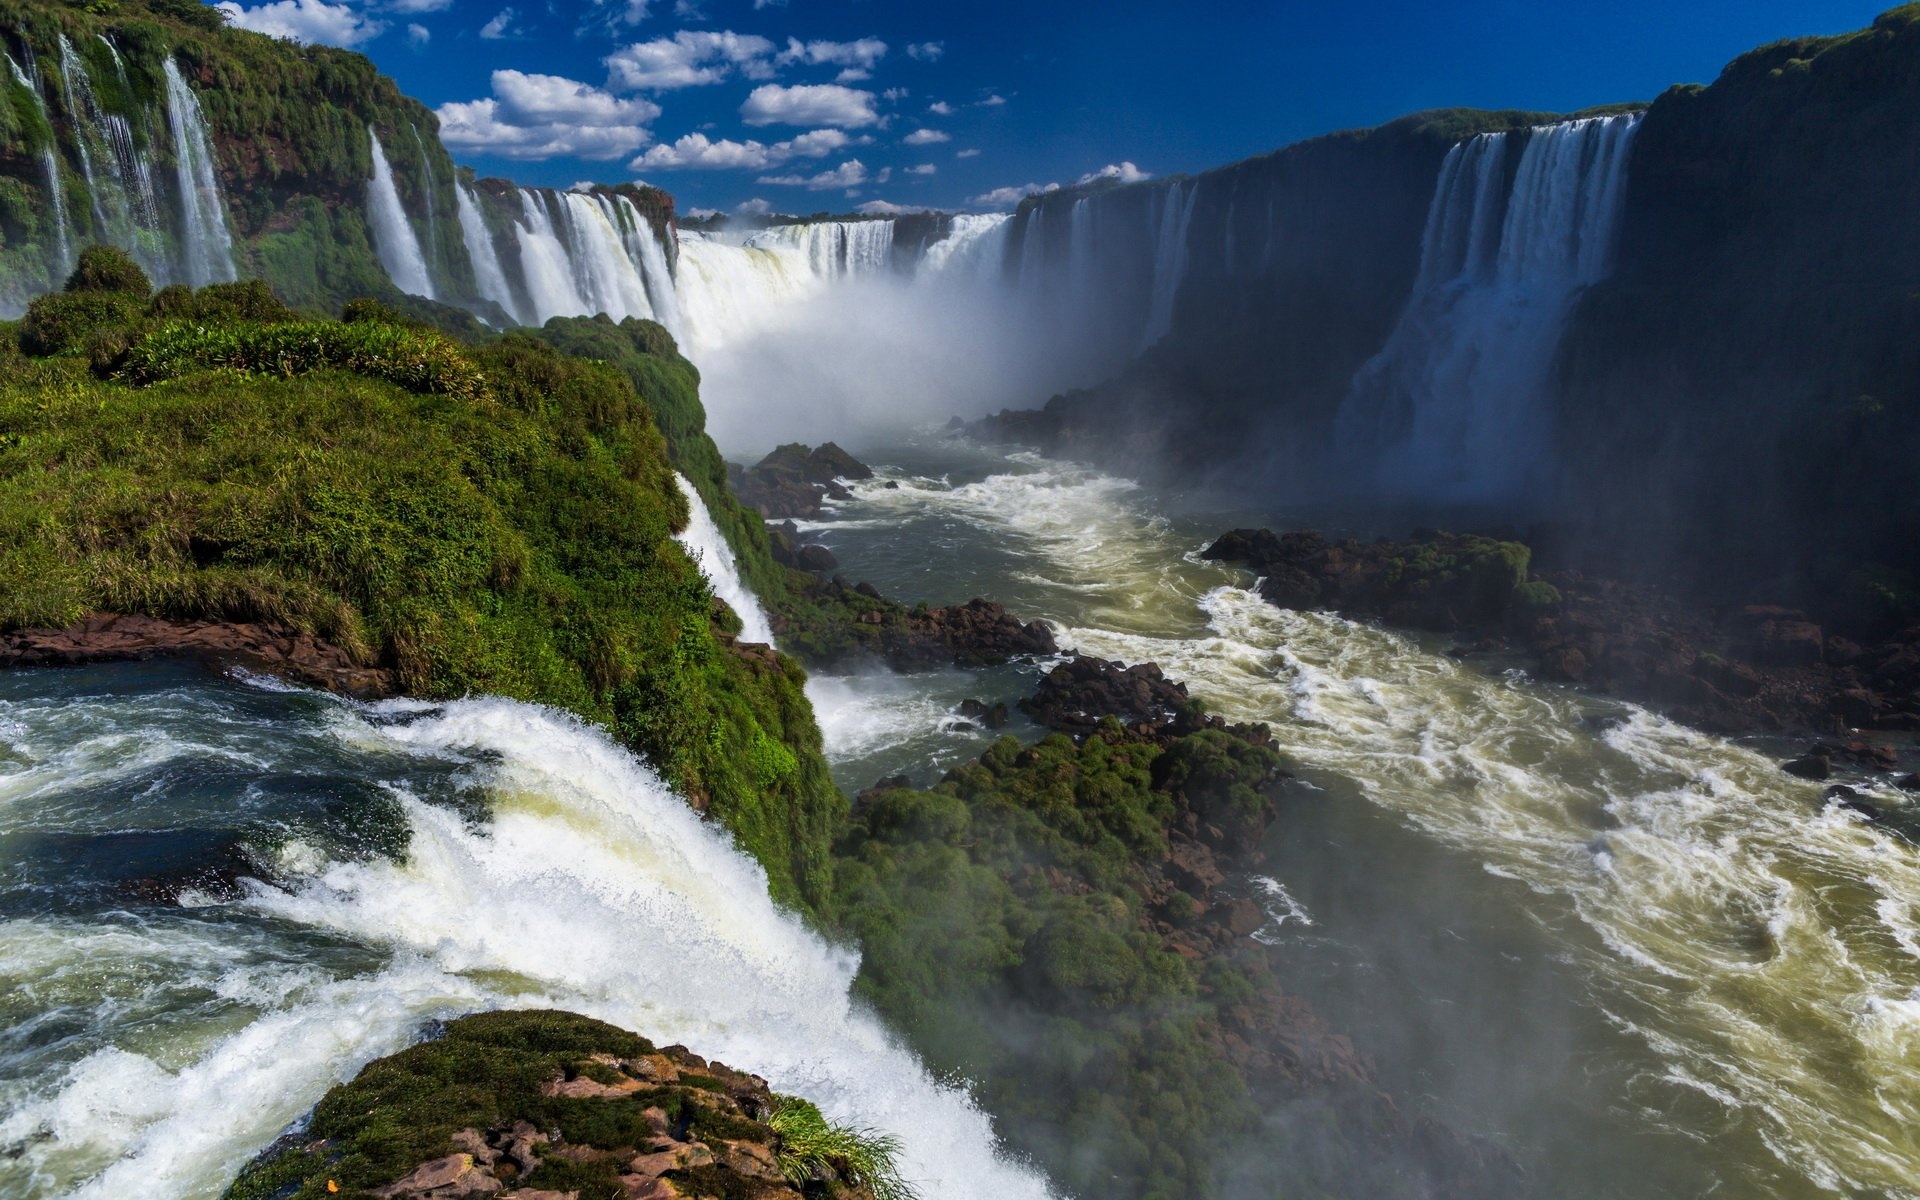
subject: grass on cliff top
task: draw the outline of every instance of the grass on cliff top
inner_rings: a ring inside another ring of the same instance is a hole
[[[768,870],[775,895],[790,902],[820,895],[843,800],[831,783],[797,665],[736,655],[719,642],[709,587],[672,535],[688,518],[650,402],[623,373],[519,335],[464,348],[430,331],[383,322],[263,322],[229,314],[155,323],[154,301],[130,291],[81,290],[41,299],[0,347],[0,628],[67,625],[95,611],[292,625],[342,645],[360,662],[392,668],[408,693],[435,698],[487,693],[555,705],[602,724],[728,825]],[[62,351],[27,357],[20,343]]]

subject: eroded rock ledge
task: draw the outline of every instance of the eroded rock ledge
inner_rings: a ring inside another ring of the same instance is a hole
[[[392,670],[362,665],[342,648],[316,636],[281,624],[167,620],[148,616],[101,613],[62,629],[29,628],[0,633],[0,668],[76,665],[167,657],[194,657],[222,666],[242,666],[342,694],[367,699],[391,696],[398,688]]]

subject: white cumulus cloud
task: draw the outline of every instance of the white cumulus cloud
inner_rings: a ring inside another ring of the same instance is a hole
[[[1081,176],[1076,182],[1076,186],[1082,186],[1101,180],[1114,180],[1121,183],[1131,183],[1138,182],[1151,178],[1150,174],[1143,171],[1130,161],[1124,161],[1118,164],[1110,164]]]
[[[965,159],[977,157],[981,155],[982,151],[976,148],[969,148],[958,151],[955,156],[958,159]]]
[[[932,129],[923,128],[914,131],[906,136],[903,140],[903,145],[916,146],[944,143],[950,140],[950,135],[944,132]]]
[[[897,215],[921,213],[933,211],[923,206],[903,205],[881,199],[877,199],[857,205],[855,211],[868,215]]]
[[[659,106],[646,99],[617,97],[597,87],[567,78],[502,69],[492,73],[492,98],[443,104],[438,110],[442,140],[451,148],[529,161],[561,156],[594,159],[612,159],[632,152],[652,141],[647,125],[661,114]]]
[[[1026,184],[998,188],[971,198],[969,202],[974,205],[983,207],[998,208],[1010,207],[1016,205],[1027,196],[1060,190],[1059,183],[1037,184]]]
[[[845,128],[859,128],[879,123],[874,93],[833,84],[786,86],[769,84],[755,88],[741,107],[740,114],[746,125],[757,126],[776,124],[829,126]]]
[[[610,73],[610,85],[623,90],[665,90],[720,83],[737,71],[751,79],[772,78],[775,43],[757,35],[743,35],[729,31],[681,30],[673,35],[626,46],[602,60]]]
[[[804,187],[810,190],[818,191],[857,187],[867,182],[869,177],[866,166],[857,159],[851,159],[832,169],[809,177],[794,175],[761,177],[757,182],[771,185]]]
[[[884,41],[870,37],[848,42],[821,40],[805,42],[792,38],[788,39],[787,48],[776,57],[776,65],[829,65],[869,72],[887,54],[888,46]]]
[[[390,11],[413,14],[445,11],[451,7],[453,0],[386,0],[382,6]]]
[[[922,43],[909,44],[906,49],[907,55],[917,60],[930,62],[936,61],[944,55],[945,49],[943,42],[930,41]]]
[[[226,0],[215,6],[233,26],[305,44],[316,43],[340,47],[354,47],[379,35],[386,27],[383,22],[366,17],[344,4],[331,4],[323,0],[278,0],[246,9],[232,0]]]
[[[930,164],[921,164],[905,168],[905,173],[910,175],[923,176],[934,175],[937,171],[937,166]]]
[[[769,201],[759,198],[754,198],[742,202],[735,207],[735,213],[742,215],[767,215],[773,213],[773,205]]]
[[[512,33],[511,24],[516,14],[513,8],[509,7],[501,10],[498,14],[483,25],[478,34],[482,39],[496,40],[508,37]]]
[[[798,158],[820,158],[853,145],[870,143],[871,138],[854,138],[840,130],[822,129],[769,145],[753,140],[712,139],[703,133],[690,133],[672,142],[653,146],[630,164],[635,169],[716,169],[763,168],[780,165]]]
[[[431,32],[425,27],[416,23],[410,23],[406,28],[406,32],[409,43],[417,47],[423,47],[431,41]]]
[[[928,105],[928,111],[934,114],[944,116],[952,115],[956,110],[950,103],[943,101],[938,101]]]

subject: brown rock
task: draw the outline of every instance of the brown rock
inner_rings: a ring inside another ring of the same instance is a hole
[[[672,1170],[687,1169],[713,1164],[716,1157],[706,1145],[667,1141],[664,1148],[636,1157],[628,1163],[628,1173],[646,1176],[657,1176]]]
[[[739,1174],[768,1181],[781,1181],[784,1176],[772,1151],[766,1146],[748,1141],[737,1141],[726,1144],[722,1160],[725,1165]]]
[[[370,1194],[383,1200],[463,1200],[494,1195],[503,1189],[501,1182],[478,1166],[472,1154],[458,1153],[422,1164],[393,1184],[372,1190]]]

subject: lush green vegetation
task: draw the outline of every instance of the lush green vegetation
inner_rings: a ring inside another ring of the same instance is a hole
[[[912,1200],[916,1193],[901,1175],[897,1165],[900,1143],[897,1137],[831,1124],[814,1104],[798,1097],[778,1096],[767,1122],[778,1138],[777,1157],[784,1175],[797,1188],[804,1188],[809,1181],[837,1171],[872,1192],[875,1200]]]
[[[800,902],[824,893],[828,847],[845,803],[831,784],[796,664],[730,651],[705,582],[671,536],[687,519],[651,401],[625,374],[519,335],[464,348],[433,332],[380,320],[264,323],[209,315],[253,295],[243,287],[152,300],[136,292],[74,292],[40,301],[0,350],[12,359],[0,392],[0,626],[62,626],[100,609],[168,617],[281,622],[334,640],[362,662],[392,667],[406,691],[428,697],[487,692],[556,705],[606,725],[729,826],[769,871],[776,896]],[[198,322],[155,317],[155,308],[185,305],[203,313]]]
[[[1200,962],[1182,956],[1154,927],[1155,921],[1190,920],[1199,908],[1193,897],[1152,905],[1151,869],[1168,854],[1170,828],[1182,812],[1230,826],[1256,823],[1281,762],[1272,750],[1213,729],[1191,734],[1165,749],[1127,737],[1114,725],[1079,745],[1059,734],[1028,748],[1007,737],[930,791],[890,790],[863,801],[839,850],[834,913],[863,946],[859,990],[902,1029],[934,1068],[979,1081],[979,1095],[1012,1145],[1032,1154],[1078,1195],[1198,1198],[1218,1194],[1223,1149],[1258,1130],[1260,1115],[1241,1073],[1223,1054],[1219,1014],[1252,994],[1258,974],[1249,954],[1224,954]]]

